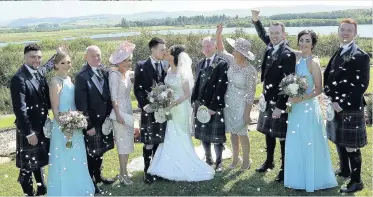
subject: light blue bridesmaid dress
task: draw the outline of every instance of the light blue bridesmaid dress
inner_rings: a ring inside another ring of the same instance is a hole
[[[82,131],[74,133],[72,140],[73,146],[67,150],[66,145],[67,140],[55,120],[53,122],[53,126],[51,138],[48,174],[47,183],[48,188],[47,191],[47,196],[87,196],[94,195],[95,189],[91,178],[88,169],[86,151],[85,143]],[[70,79],[63,79],[63,89],[61,90],[59,102],[59,112],[65,112],[69,110],[76,110],[74,99],[74,86]]]
[[[286,138],[285,153],[285,166],[284,183],[285,187],[296,189],[304,189],[308,192],[313,192],[316,190],[330,188],[334,187],[338,185],[333,171],[328,144],[328,139],[326,136],[324,120],[320,107],[318,99],[315,97],[293,105],[292,106],[292,110],[288,118],[288,126]],[[307,67],[306,61],[310,58],[301,58],[299,62],[296,66],[296,74],[307,77],[308,89],[306,94],[310,94],[314,89],[314,81],[312,76]]]

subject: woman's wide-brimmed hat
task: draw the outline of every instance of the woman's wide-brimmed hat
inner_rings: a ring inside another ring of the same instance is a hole
[[[251,42],[247,40],[242,38],[238,38],[237,40],[234,40],[230,38],[226,38],[226,41],[237,51],[244,56],[250,60],[255,60],[255,55],[250,51],[251,47]]]
[[[118,49],[112,53],[109,59],[109,62],[112,64],[116,65],[122,62],[128,58],[133,52],[135,48],[136,45],[128,41],[123,41],[125,42],[121,43]]]

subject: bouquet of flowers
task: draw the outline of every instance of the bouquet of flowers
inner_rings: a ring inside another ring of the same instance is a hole
[[[72,145],[72,138],[74,133],[80,130],[85,129],[87,128],[88,124],[85,116],[84,116],[82,112],[76,111],[70,111],[70,110],[66,112],[60,112],[58,117],[59,123],[61,127],[62,132],[63,132],[67,139],[66,147],[71,149]]]
[[[324,94],[322,94],[318,96],[320,107],[323,117],[324,117],[329,121],[333,120],[335,115],[334,108],[332,106],[332,102],[330,98]]]
[[[151,103],[150,105],[154,110],[155,111],[154,115],[156,122],[161,123],[165,122],[167,120],[171,120],[172,117],[167,108],[171,103],[173,100],[174,102],[174,97],[173,90],[166,85],[165,85],[161,83],[153,85],[152,90],[148,95],[148,98]]]
[[[306,77],[293,74],[291,74],[282,79],[282,80],[279,85],[282,91],[278,94],[283,95],[283,94],[287,95],[292,98],[304,96],[308,87],[307,81]],[[286,110],[288,113],[291,112],[291,106],[288,106]]]

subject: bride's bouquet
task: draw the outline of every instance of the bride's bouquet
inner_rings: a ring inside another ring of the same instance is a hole
[[[282,79],[282,80],[279,85],[282,91],[278,94],[280,95],[284,95],[283,94],[287,95],[292,98],[304,96],[308,87],[307,81],[306,77],[297,75],[295,74],[291,74]],[[287,109],[286,110],[288,113],[291,112],[291,106],[288,105]]]
[[[167,120],[171,120],[172,117],[170,113],[167,108],[171,103],[174,99],[174,94],[173,90],[166,85],[160,83],[158,84],[157,84],[152,87],[152,91],[148,94],[148,98],[151,104],[150,105],[154,110],[154,115],[156,122],[160,123],[164,123]]]
[[[71,149],[72,145],[72,138],[74,133],[83,129],[86,129],[88,125],[86,118],[81,111],[70,111],[70,110],[66,112],[60,112],[58,118],[61,129],[64,135],[66,136],[67,140],[66,147]]]

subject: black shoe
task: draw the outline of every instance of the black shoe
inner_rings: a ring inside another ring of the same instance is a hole
[[[362,181],[359,183],[352,181],[350,181],[347,185],[347,186],[340,189],[340,192],[343,193],[352,193],[362,190],[364,187],[364,185]]]
[[[269,169],[273,169],[275,166],[273,162],[269,162],[265,161],[262,165],[261,167],[256,169],[256,172],[265,172]]]
[[[167,180],[166,179],[162,177],[155,175],[154,174],[153,179],[163,181]]]
[[[280,182],[284,181],[284,172],[285,171],[281,170],[280,171],[275,180],[275,181]]]
[[[34,196],[35,194],[35,192],[32,186],[33,185],[28,184],[25,184],[21,185],[21,186],[23,190],[24,195],[27,196]]]
[[[95,194],[102,194],[103,191],[95,184],[94,183],[95,190]]]
[[[220,163],[216,164],[215,171],[218,172],[222,172],[224,169],[221,161]]]
[[[37,191],[35,195],[37,196],[41,196],[46,194],[47,192],[47,190],[45,186],[38,186]]]
[[[147,184],[152,184],[154,181],[154,177],[151,175],[147,173],[144,175],[144,182]]]
[[[336,176],[338,176],[346,178],[350,177],[350,172],[343,171],[340,169],[336,169],[338,170],[334,170],[336,171],[334,172]]]
[[[100,183],[100,182],[104,184],[111,184],[115,182],[115,179],[105,178],[101,176],[97,181],[96,179],[96,183]]]

